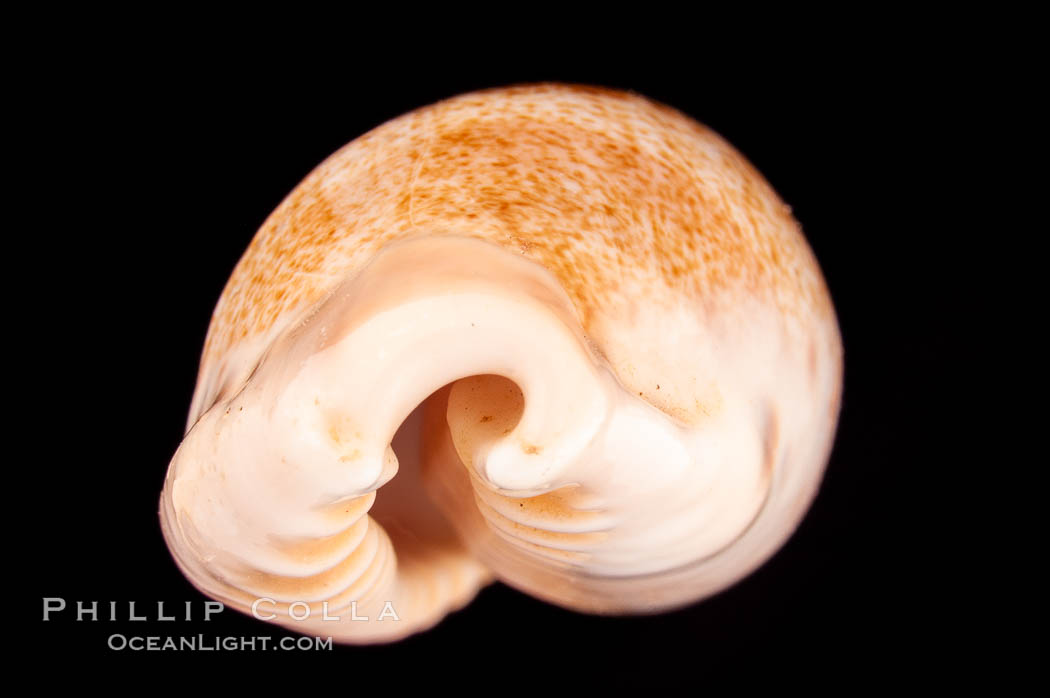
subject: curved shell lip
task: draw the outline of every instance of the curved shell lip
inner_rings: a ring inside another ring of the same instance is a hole
[[[760,554],[754,555],[751,560],[709,587],[701,594],[668,602],[657,601],[645,606],[634,606],[627,612],[618,607],[607,610],[592,607],[587,613],[602,615],[653,615],[687,608],[725,591],[750,575],[767,563],[782,550],[785,542],[791,539],[810,511],[813,503],[819,495],[838,433],[836,428],[820,468],[816,486],[805,497],[805,505],[799,508],[799,515],[787,526],[780,526],[777,535],[765,540]],[[766,491],[762,501],[751,520],[738,534],[704,556],[688,563],[657,571],[613,576],[594,573],[583,568],[569,566],[575,579],[598,585],[644,585],[651,582],[650,592],[658,592],[662,589],[676,588],[703,567],[739,543],[752,533],[772,501],[774,489],[771,485]],[[551,594],[545,594],[541,589],[496,575],[498,579],[507,585],[560,607],[579,613],[579,609]],[[840,400],[835,407],[835,423],[842,406]]]
[[[573,568],[574,576],[583,579],[613,583],[623,583],[642,582],[646,580],[659,580],[668,577],[688,574],[720,555],[728,549],[732,547],[752,531],[769,503],[772,489],[767,489],[762,501],[751,520],[738,534],[704,556],[684,564],[656,571],[613,576],[595,573],[582,568]],[[766,558],[756,563],[756,567],[764,563]],[[681,605],[687,605],[696,602],[692,600]],[[745,576],[749,572],[744,572],[740,576]],[[735,583],[731,580],[726,586]]]

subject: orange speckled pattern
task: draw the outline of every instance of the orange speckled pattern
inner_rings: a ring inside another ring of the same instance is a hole
[[[293,311],[317,301],[329,288],[369,261],[386,243],[415,236],[445,233],[480,237],[526,256],[553,272],[572,300],[585,332],[596,309],[627,294],[632,281],[666,286],[669,297],[702,299],[708,305],[740,293],[764,297],[786,314],[832,312],[819,270],[790,212],[751,165],[716,134],[678,112],[634,94],[586,87],[544,84],[483,91],[453,98],[388,122],[342,148],[311,173],[268,218],[237,265],[215,310],[201,365],[213,363],[238,342],[268,333]]]

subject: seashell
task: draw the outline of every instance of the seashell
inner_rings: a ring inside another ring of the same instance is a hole
[[[390,642],[432,626],[494,578],[556,605],[598,614],[656,613],[692,603],[729,586],[762,564],[792,534],[819,487],[839,413],[843,353],[835,313],[819,267],[789,209],[746,160],[716,134],[676,111],[633,94],[584,87],[544,84],[483,91],[450,99],[388,122],[340,149],[297,186],[261,227],[230,278],[212,317],[184,440],[171,461],[159,508],[164,537],[179,568],[206,596],[291,629],[351,643]]]

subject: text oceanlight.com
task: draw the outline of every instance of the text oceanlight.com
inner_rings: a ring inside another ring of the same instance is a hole
[[[275,638],[267,636],[248,637],[199,635],[186,637],[158,636],[126,636],[122,634],[113,634],[108,637],[108,646],[111,650],[124,651],[231,651],[282,650],[289,651],[332,650],[333,642],[331,637],[283,637]]]

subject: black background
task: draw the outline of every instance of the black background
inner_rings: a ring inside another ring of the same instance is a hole
[[[942,228],[924,184],[939,157],[937,102],[952,74],[947,62],[902,56],[881,42],[854,49],[842,44],[791,58],[776,52],[744,62],[735,56],[695,54],[614,60],[604,55],[555,60],[413,59],[411,69],[384,59],[316,67],[308,57],[270,64],[252,53],[214,62],[99,48],[73,55],[32,81],[39,116],[25,137],[36,156],[25,171],[31,188],[28,207],[49,263],[25,291],[46,319],[30,354],[48,367],[28,400],[34,441],[44,446],[21,495],[39,517],[19,540],[30,548],[30,573],[20,607],[37,639],[31,650],[59,660],[251,661],[272,668],[291,661],[352,671],[358,680],[394,678],[404,685],[446,677],[458,666],[486,667],[501,675],[559,664],[587,683],[601,677],[625,683],[781,667],[802,675],[826,666],[853,667],[861,677],[917,662],[942,629],[925,571],[939,544],[938,533],[915,518],[914,498],[930,469],[927,392],[933,392],[947,351],[942,326],[958,309],[952,292],[930,270],[934,256],[944,265]],[[228,275],[258,226],[303,176],[341,145],[402,112],[473,89],[543,79],[627,88],[674,106],[720,132],[750,159],[792,207],[822,265],[841,323],[845,345],[845,392],[839,432],[821,492],[793,539],[761,569],[731,589],[682,611],[643,619],[590,617],[552,607],[497,584],[431,631],[387,647],[338,647],[331,653],[137,653],[107,649],[110,634],[280,636],[279,629],[227,611],[211,622],[75,622],[69,610],[47,624],[41,621],[42,597],[118,603],[123,618],[131,600],[153,618],[157,600],[179,608],[190,599],[198,616],[204,600],[174,567],[160,534],[156,506],[168,462],[180,440],[208,320]]]

